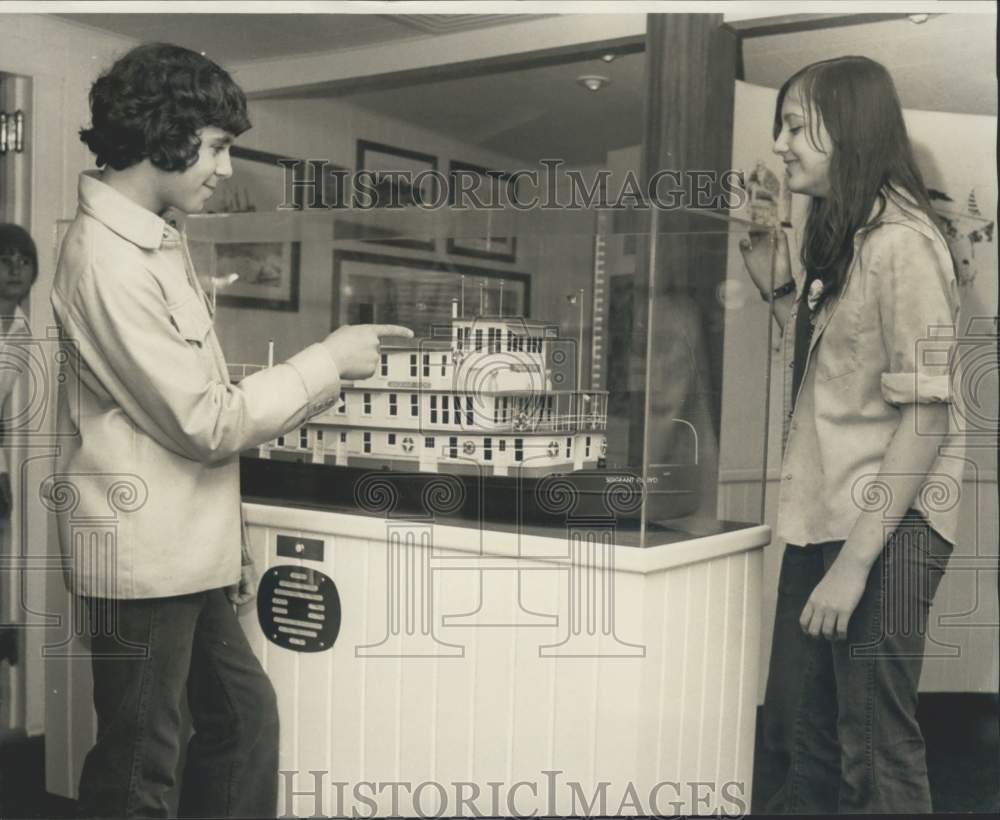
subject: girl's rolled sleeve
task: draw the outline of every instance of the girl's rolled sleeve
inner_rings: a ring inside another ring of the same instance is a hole
[[[919,403],[952,402],[951,365],[955,350],[958,309],[957,284],[950,256],[942,239],[935,239],[907,225],[885,225],[880,233],[885,244],[878,280],[879,311],[888,366],[881,376],[881,389],[884,400],[893,405]]]

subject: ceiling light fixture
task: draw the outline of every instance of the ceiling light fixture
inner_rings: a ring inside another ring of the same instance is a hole
[[[920,24],[926,22],[930,17],[930,15],[925,13],[920,13],[916,14],[912,14],[908,15],[908,19],[915,24]]]
[[[606,63],[610,63],[615,59],[617,55],[609,52],[601,55],[601,60]]]
[[[576,82],[592,92],[597,92],[612,82],[609,77],[598,75],[582,75],[577,78]]]

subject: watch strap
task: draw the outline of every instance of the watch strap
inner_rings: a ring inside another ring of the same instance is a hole
[[[794,292],[796,287],[794,279],[789,281],[774,289],[769,295],[762,292],[761,296],[764,301],[769,303],[777,300],[785,296]]]

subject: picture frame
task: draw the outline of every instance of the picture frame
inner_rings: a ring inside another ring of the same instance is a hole
[[[479,165],[458,161],[450,161],[449,166],[449,201],[451,205],[456,205],[456,191],[460,190],[455,178],[459,172],[478,176],[483,182],[470,192],[484,203],[495,202],[499,203],[515,201],[517,197],[517,182],[510,173],[487,168]],[[516,262],[516,236],[492,236],[488,234],[484,237],[449,237],[447,241],[447,252],[451,254],[499,261]],[[504,197],[499,196],[499,192],[494,188],[500,183],[505,183],[507,189]]]
[[[392,256],[364,251],[338,249],[333,251],[334,303],[331,318],[331,329],[342,325],[371,322],[397,324],[409,327],[418,335],[430,335],[433,327],[447,324],[451,320],[452,298],[465,298],[459,315],[475,315],[483,297],[486,313],[502,310],[503,315],[529,316],[531,275],[525,273],[462,265],[434,259]]]
[[[438,163],[436,156],[365,139],[358,139],[356,143],[356,164],[355,185],[358,186],[359,176],[366,172],[374,175],[374,208],[407,208],[435,202],[440,194],[437,177]],[[435,239],[386,238],[365,240],[375,243],[420,250],[435,251]],[[402,172],[407,175],[408,179],[378,178],[379,172],[388,173]],[[428,176],[416,186],[409,184],[425,172],[435,172],[435,176]],[[360,192],[354,191],[356,198]]]
[[[205,213],[240,213],[321,208],[345,208],[348,203],[347,193],[337,175],[349,174],[348,169],[334,163],[314,159],[303,161],[281,154],[235,145],[229,150],[234,175],[219,183],[215,192],[206,203]],[[295,184],[297,181],[318,180],[318,185],[312,190]],[[304,162],[312,167],[308,171]],[[307,197],[307,191],[313,195]]]
[[[190,248],[193,264],[206,281],[232,273],[238,273],[240,278],[215,295],[216,306],[292,312],[299,310],[301,248],[299,242],[279,241],[256,242],[190,242]]]

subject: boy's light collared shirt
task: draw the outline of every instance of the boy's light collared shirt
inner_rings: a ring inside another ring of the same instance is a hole
[[[949,433],[912,504],[949,543],[955,541],[965,463],[955,415],[961,413],[955,366],[959,305],[957,282],[947,244],[928,218],[906,200],[889,195],[883,214],[874,225],[856,232],[854,258],[841,295],[825,302],[819,311],[798,396],[793,405],[791,370],[796,310],[805,309],[800,297],[786,322],[784,337],[784,452],[780,482],[777,535],[787,542],[800,545],[846,539],[862,511],[885,509],[892,488],[879,479],[882,460],[901,420],[900,407],[907,404],[953,403]]]
[[[238,458],[240,451],[280,435],[336,401],[341,386],[336,364],[323,344],[314,344],[279,365],[257,372],[233,386],[213,326],[212,308],[195,276],[183,237],[171,225],[86,172],[79,179],[79,211],[63,242],[52,294],[52,307],[71,352],[63,367],[58,420],[61,438],[58,472],[46,488],[49,506],[56,511],[68,585],[74,593],[101,597],[138,598],[180,595],[228,585],[240,578],[241,528]]]

